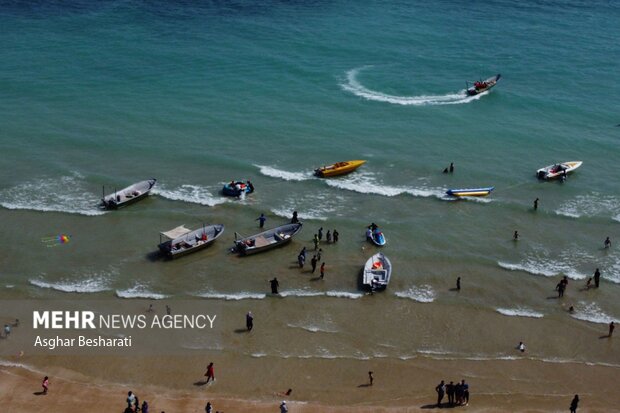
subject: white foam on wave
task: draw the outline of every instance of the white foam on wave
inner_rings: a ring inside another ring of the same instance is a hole
[[[281,291],[280,294],[281,297],[311,297],[322,296],[326,294],[324,293],[319,291],[305,290],[289,290],[285,291]]]
[[[116,290],[115,295],[120,298],[133,299],[137,298],[148,299],[153,299],[158,300],[167,298],[169,296],[154,292],[148,290],[146,286],[140,284],[136,284],[136,285],[128,289],[122,290]]]
[[[263,293],[252,293],[248,292],[230,293],[205,292],[197,294],[195,296],[210,299],[217,299],[229,301],[236,301],[248,299],[253,299],[258,300],[263,299],[267,297],[267,295]]]
[[[617,324],[619,322],[618,318],[609,315],[604,312],[596,303],[592,302],[588,303],[588,302],[581,301],[575,306],[575,312],[571,316],[577,319],[588,322],[604,324],[608,324],[613,321]]]
[[[369,89],[363,86],[357,79],[358,74],[364,69],[370,66],[366,66],[349,70],[346,74],[346,81],[341,84],[342,89],[367,100],[410,106],[444,105],[448,105],[468,103],[479,99],[483,96],[489,93],[488,91],[474,96],[467,96],[465,89],[455,93],[451,93],[443,95],[396,96],[387,94]]]
[[[278,178],[288,181],[302,181],[312,179],[313,175],[313,171],[297,172],[293,172],[282,170],[270,166],[254,165],[259,168],[261,174],[269,177]]]
[[[326,212],[330,211],[314,210],[306,210],[304,211],[298,211],[298,215],[299,219],[304,220],[312,220],[325,221],[329,218],[321,213]],[[272,208],[270,211],[275,215],[286,218],[291,218],[293,209],[289,208]]]
[[[378,181],[373,173],[369,172],[361,172],[344,178],[325,181],[327,185],[340,189],[343,189],[364,194],[375,194],[390,197],[407,194],[417,197],[432,197],[443,198],[445,193],[445,189],[438,188],[420,187],[392,186],[384,184]]]
[[[435,299],[435,293],[433,289],[430,285],[413,286],[408,289],[404,291],[394,292],[397,297],[410,299],[422,303],[432,303]]]
[[[97,207],[101,200],[85,186],[85,182],[81,175],[75,173],[70,176],[65,176],[53,179],[47,178],[23,183],[13,187],[0,191],[0,206],[14,210],[19,209],[46,212],[59,212],[92,216],[101,215],[106,212]]]
[[[364,296],[364,294],[360,293],[354,293],[342,291],[329,291],[324,294],[329,297],[341,298],[354,299],[358,299]]]
[[[163,187],[155,187],[152,191],[152,193],[167,199],[192,203],[208,206],[213,206],[227,202],[227,199],[223,197],[213,195],[208,188],[195,185],[184,184],[177,188],[173,189],[167,189]]]
[[[606,195],[594,192],[586,195],[578,195],[562,204],[559,208],[555,210],[556,214],[573,218],[601,216],[611,216],[612,220],[617,220],[620,216],[620,198],[616,196]]]
[[[611,218],[615,221],[620,222],[620,214],[616,215]]]
[[[567,276],[572,279],[584,279],[588,277],[577,268],[583,263],[590,263],[594,258],[591,254],[577,249],[573,249],[562,250],[557,258],[551,258],[549,252],[540,249],[527,257],[519,263],[510,263],[498,260],[497,264],[502,268],[514,271],[523,271],[535,275],[542,275],[548,277],[556,276],[562,274]]]
[[[108,276],[104,275],[99,275],[79,280],[63,280],[56,282],[51,282],[38,278],[28,280],[30,284],[42,288],[51,289],[63,292],[74,293],[94,293],[111,290],[110,289]]]
[[[540,318],[544,317],[544,314],[535,311],[530,309],[520,307],[518,308],[496,308],[496,311],[501,314],[506,316],[527,317],[536,318]]]

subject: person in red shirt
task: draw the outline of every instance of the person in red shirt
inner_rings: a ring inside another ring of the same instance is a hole
[[[211,362],[207,367],[207,371],[205,374],[205,375],[207,378],[207,380],[205,384],[209,383],[210,380],[215,381],[214,371],[213,362]]]

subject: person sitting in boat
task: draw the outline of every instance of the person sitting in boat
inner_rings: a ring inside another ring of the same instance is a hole
[[[371,227],[367,228],[366,233],[366,237],[370,239],[371,237],[372,239],[372,230],[369,228]]]

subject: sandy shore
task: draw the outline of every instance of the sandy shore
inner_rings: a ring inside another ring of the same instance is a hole
[[[434,408],[434,387],[440,379],[453,380],[465,378],[471,387],[471,405],[459,409],[478,412],[536,412],[567,411],[574,392],[578,393],[582,401],[579,412],[619,412],[620,395],[617,391],[618,368],[577,364],[546,363],[528,360],[506,361],[451,361],[420,359],[406,361],[386,360],[357,361],[351,360],[241,360],[223,357],[217,361],[217,383],[207,386],[201,385],[203,360],[195,357],[145,358],[101,357],[22,357],[0,362],[0,405],[8,408],[7,412],[71,412],[78,406],[90,412],[123,412],[127,391],[132,390],[143,400],[148,400],[152,412],[202,412],[208,400],[221,412],[276,412],[280,401],[286,398],[291,412],[379,412],[424,411]],[[50,394],[37,395],[43,375],[50,376]],[[370,367],[375,372],[374,386],[367,386],[367,371]],[[293,394],[287,398],[276,393],[293,387]]]

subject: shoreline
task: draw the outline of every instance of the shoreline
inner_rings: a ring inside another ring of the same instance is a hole
[[[93,412],[122,411],[127,391],[132,390],[142,400],[148,400],[151,412],[202,412],[207,401],[211,401],[215,411],[276,412],[281,400],[286,400],[290,411],[300,412],[323,411],[329,412],[424,411],[434,407],[436,396],[433,389],[440,380],[455,381],[464,378],[471,386],[471,399],[466,411],[483,412],[502,411],[529,412],[566,411],[575,392],[581,397],[580,412],[619,412],[620,395],[615,391],[618,367],[556,364],[550,367],[543,362],[528,360],[496,361],[477,361],[421,359],[398,363],[392,360],[376,359],[367,361],[337,360],[243,360],[238,357],[221,357],[216,360],[216,383],[204,387],[202,373],[203,356],[175,356],[165,360],[155,357],[139,357],[31,356],[18,358],[13,361],[0,361],[0,403],[11,411],[39,411],[41,397],[45,397],[45,412],[66,412],[76,405],[89,404]],[[35,396],[44,375],[50,376],[50,393],[45,396]],[[375,381],[374,386],[367,386],[367,372],[369,368],[374,371]],[[288,388],[294,389],[290,396],[277,395]],[[291,371],[305,373],[290,375]]]

